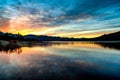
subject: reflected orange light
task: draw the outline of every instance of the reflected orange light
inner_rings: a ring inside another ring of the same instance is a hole
[[[60,45],[58,41],[57,43],[58,43],[57,45],[55,41],[55,43],[52,47],[64,49],[67,48],[71,48],[69,47],[73,48],[77,48],[75,49],[79,48],[77,49],[84,48],[94,48],[99,49],[104,47],[101,47],[101,45],[90,42],[60,42]],[[54,43],[54,42],[53,41],[53,43]],[[56,44],[56,45],[55,46],[55,44]]]

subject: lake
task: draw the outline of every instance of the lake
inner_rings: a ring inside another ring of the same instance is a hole
[[[0,50],[0,80],[78,80],[82,79],[83,80],[87,79],[98,80],[120,80],[120,51],[119,44],[118,42],[114,43],[103,43],[98,42],[96,43],[90,42],[45,42],[47,43],[42,43],[37,45],[31,46],[33,45],[28,46],[5,51],[6,50]]]

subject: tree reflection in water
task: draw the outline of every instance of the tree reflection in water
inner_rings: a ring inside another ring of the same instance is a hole
[[[21,47],[19,46],[15,46],[9,47],[8,45],[4,46],[0,45],[0,51],[7,53],[7,54],[16,53],[20,54],[22,51]]]
[[[57,42],[25,42],[25,45],[20,46],[15,43],[14,45],[14,43],[10,43],[6,45],[1,45],[0,43],[0,51],[4,52],[8,54],[14,53],[18,53],[18,54],[22,53],[22,47],[32,47],[36,46],[45,47],[53,46],[57,45],[55,46],[66,45],[75,45],[76,42],[61,42],[57,41],[59,42],[55,41]],[[82,43],[95,44],[105,48],[109,48],[112,49],[110,48],[120,50],[120,46],[119,48],[120,44],[118,43],[110,43],[106,42],[108,43],[104,42],[82,42]],[[81,44],[83,45],[85,44]]]

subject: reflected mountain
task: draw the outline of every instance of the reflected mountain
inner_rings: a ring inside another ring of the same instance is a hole
[[[0,44],[0,51],[2,51],[10,54],[13,53],[18,53],[18,54],[22,53],[22,47],[27,47],[31,48],[37,46],[44,47],[59,46],[65,46],[63,45],[67,46],[65,45],[69,46],[67,45],[74,46],[76,45],[80,47],[78,43],[77,45],[76,43],[78,42],[64,41],[46,41],[48,42],[44,41],[46,42],[17,42],[19,43],[11,42],[7,43],[9,44],[4,45]],[[97,42],[93,42],[81,41],[83,42],[79,42],[83,44],[79,44],[83,46],[86,44],[90,44],[99,45],[101,47],[107,48],[120,50],[120,46],[119,48],[120,44],[120,42],[103,42],[101,41]],[[22,45],[19,45],[20,44]],[[89,46],[90,48],[90,45]]]
[[[81,43],[86,43],[91,44],[95,44],[105,48],[115,49],[120,50],[120,42],[115,41],[111,42],[109,41],[103,42],[105,41],[101,42],[103,41],[94,42],[91,42],[87,41],[89,42],[85,41],[81,41]],[[60,41],[55,41],[51,42],[44,42],[33,44],[35,43],[31,44],[31,48],[33,46],[38,46],[45,47],[52,46],[57,45],[55,46],[66,45],[74,45],[75,43],[70,41],[66,42],[68,41],[63,42],[65,41],[62,42]],[[30,47],[30,45],[26,46],[29,47]],[[85,44],[81,44],[83,45]]]
[[[103,47],[106,48],[115,49],[120,50],[120,42],[112,42],[114,43],[110,42],[112,43],[108,42],[110,43],[106,42],[107,43],[103,42],[105,43],[101,42],[103,43],[98,42],[100,43],[95,43],[98,44]]]

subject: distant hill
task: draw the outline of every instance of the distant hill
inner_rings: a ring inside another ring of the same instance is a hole
[[[120,41],[120,31],[117,32],[108,34],[105,34],[99,37],[95,38],[93,38],[93,40],[106,41]]]
[[[33,35],[31,34],[23,36],[22,35],[18,33],[19,34],[6,33],[0,32],[0,40],[9,40],[7,41],[11,40],[15,40],[28,41],[120,41],[120,31],[118,32],[107,34],[105,34],[101,36],[94,38],[74,38],[60,37],[47,36],[43,35]]]
[[[31,34],[23,36],[21,34],[17,34],[7,33],[0,32],[0,40],[7,40],[7,41],[11,40],[15,40],[28,41],[80,41],[85,39],[79,38],[71,38],[61,37],[57,37],[42,35],[33,35]]]
[[[81,38],[73,38],[59,37],[48,36],[42,35],[39,36],[35,35],[25,35],[24,38],[25,40],[29,40],[42,41],[77,41],[81,40],[80,41],[84,39]]]

